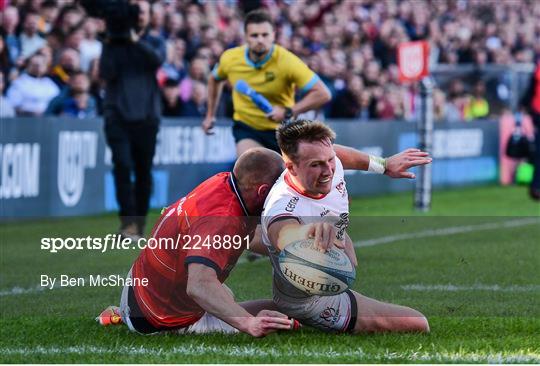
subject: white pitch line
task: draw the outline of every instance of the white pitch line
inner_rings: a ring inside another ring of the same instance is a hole
[[[365,247],[391,243],[404,240],[442,236],[454,235],[458,234],[474,232],[507,228],[512,228],[536,224],[540,224],[540,218],[523,218],[501,222],[472,225],[458,226],[444,228],[419,231],[409,233],[392,235],[360,241],[356,241],[354,244],[355,247]],[[15,287],[11,289],[0,291],[0,297],[40,292],[44,289],[40,286],[25,289],[20,287]],[[243,264],[248,263],[245,255],[238,260],[237,264]]]
[[[9,290],[6,290],[0,291],[0,297],[13,295],[17,295],[31,293],[41,292],[45,290],[45,287],[44,287],[37,285],[37,286],[30,288],[23,288],[16,286]]]
[[[26,294],[31,294],[43,292],[47,290],[49,291],[59,289],[64,287],[58,284],[59,281],[57,281],[52,288],[45,286],[37,285],[33,287],[29,288],[23,288],[19,286],[16,286],[11,289],[5,290],[0,291],[0,297],[17,295]],[[85,282],[89,281],[89,276],[84,278]]]
[[[535,224],[540,225],[540,218],[521,218],[523,219],[518,219],[501,222],[494,222],[472,225],[458,226],[420,231],[408,233],[392,235],[371,239],[358,241],[354,243],[354,247],[365,247],[391,243],[398,241],[423,238],[453,235],[467,233],[506,228],[512,228],[531,225]]]
[[[288,357],[292,358],[305,357],[312,359],[335,359],[339,357],[353,357],[357,360],[365,359],[382,361],[405,360],[416,362],[424,361],[447,362],[456,362],[509,363],[540,363],[540,355],[532,352],[499,353],[483,354],[476,352],[467,353],[462,350],[458,353],[444,352],[392,352],[388,351],[373,353],[368,353],[360,349],[345,351],[337,350],[331,347],[327,349],[316,351],[303,348],[292,350],[281,351],[274,349],[262,349],[249,346],[236,346],[232,345],[223,347],[202,345],[190,346],[179,346],[168,349],[161,348],[154,348],[121,346],[110,348],[91,346],[61,347],[9,348],[0,348],[0,353],[4,356],[24,356],[37,355],[44,356],[81,355],[140,355],[161,357],[169,355],[186,356],[199,356],[211,354],[221,354],[236,357],[259,357],[263,358],[274,357]]]
[[[481,291],[504,292],[540,292],[540,285],[512,285],[506,286],[481,284],[469,285],[456,285],[448,284],[444,285],[438,284],[433,285],[417,284],[401,285],[400,287],[404,290],[409,291],[439,291],[448,292],[471,291]]]

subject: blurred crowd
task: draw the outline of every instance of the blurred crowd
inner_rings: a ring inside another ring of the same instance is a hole
[[[540,1],[532,0],[353,0],[294,1],[290,0],[247,0],[185,1],[163,0],[152,2],[150,33],[163,37],[167,46],[167,59],[156,75],[161,88],[164,116],[202,117],[205,113],[207,96],[206,81],[223,50],[243,44],[243,15],[256,7],[266,7],[275,21],[278,43],[296,53],[320,76],[332,93],[332,100],[321,113],[326,118],[379,119],[398,119],[413,120],[418,116],[419,92],[415,84],[399,84],[396,60],[398,44],[405,41],[426,40],[430,43],[430,65],[445,64],[473,64],[481,67],[486,64],[534,63],[540,58]],[[99,79],[98,61],[104,41],[105,23],[102,19],[88,17],[75,0],[11,0],[2,2],[0,42],[0,87],[2,91],[0,114],[4,116],[30,116],[59,115],[83,118],[100,115],[103,86]],[[456,79],[449,86],[434,90],[435,120],[461,121],[491,116],[485,84],[480,78],[470,85]],[[226,90],[218,115],[231,116],[230,90]]]

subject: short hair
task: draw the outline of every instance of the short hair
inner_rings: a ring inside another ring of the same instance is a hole
[[[247,26],[250,24],[259,24],[267,22],[274,28],[274,25],[271,17],[269,13],[263,9],[255,9],[257,10],[250,11],[246,16],[244,22],[244,31],[247,31]]]
[[[180,83],[178,79],[176,78],[168,77],[165,81],[163,86],[166,87],[178,87],[179,83]]]
[[[334,131],[328,126],[322,122],[303,119],[300,119],[284,123],[277,129],[276,134],[277,141],[282,153],[291,159],[296,162],[298,157],[298,147],[301,142],[329,141],[331,143],[335,142],[336,135]]]

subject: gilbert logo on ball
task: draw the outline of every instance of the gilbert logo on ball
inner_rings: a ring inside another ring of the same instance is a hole
[[[409,42],[401,43],[398,47],[398,56],[399,78],[401,82],[411,82],[418,81],[429,74],[429,45],[427,41],[418,41],[414,42]]]
[[[355,268],[345,253],[341,250],[333,248],[324,253],[315,249],[313,239],[302,239],[294,242],[286,246],[281,252],[279,258],[279,264],[281,273],[286,280],[295,287],[308,295],[316,295],[327,296],[336,295],[345,291],[353,284],[356,276]]]

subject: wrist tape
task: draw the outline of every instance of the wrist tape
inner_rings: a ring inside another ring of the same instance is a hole
[[[369,155],[369,162],[368,171],[371,172],[379,174],[383,174],[386,170],[386,159],[379,157],[371,155]]]

